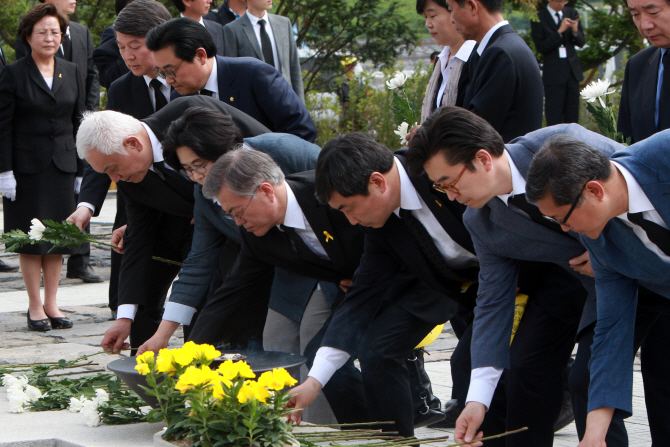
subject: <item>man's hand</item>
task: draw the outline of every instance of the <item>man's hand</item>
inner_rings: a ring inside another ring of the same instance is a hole
[[[577,447],[606,447],[605,438],[614,412],[614,408],[599,408],[588,413],[586,424],[586,430],[583,438]]]
[[[418,126],[415,126],[411,129],[410,130],[406,137],[405,136],[406,141],[405,145],[408,146],[410,145],[412,140],[414,136],[421,127],[421,125],[416,125]]]
[[[339,287],[346,293],[351,285],[352,284],[352,280],[350,279],[343,279],[345,280],[341,280],[340,283]]]
[[[127,228],[127,224],[120,227],[113,231],[111,240],[111,244],[118,247],[114,249],[117,253],[123,254],[123,237]]]
[[[308,377],[305,382],[289,391],[288,395],[293,395],[288,402],[286,406],[288,408],[295,408],[300,410],[290,413],[289,418],[293,423],[300,424],[301,421],[302,411],[315,400],[322,388],[322,386],[320,382],[312,377]]]
[[[579,31],[578,27],[579,21],[579,17],[575,18],[577,19],[572,19],[571,22],[572,33],[576,35]]]
[[[567,30],[567,29],[572,27],[572,20],[566,17],[564,17],[560,24],[558,31],[559,34],[561,34]]]
[[[90,222],[92,215],[92,211],[88,207],[84,206],[80,206],[66,220],[74,223],[82,231]]]
[[[486,406],[478,402],[472,401],[467,403],[465,408],[461,413],[456,422],[454,437],[457,443],[469,443],[465,446],[472,447],[482,446],[483,442],[472,442],[483,437],[483,432],[477,432],[484,419],[486,411]]]
[[[131,328],[132,320],[125,318],[119,318],[111,328],[107,330],[101,343],[102,348],[106,351],[111,351],[115,354],[119,354],[122,349],[128,349],[131,344],[123,342],[129,337]]]
[[[588,251],[586,251],[581,255],[568,261],[572,269],[579,273],[592,277],[594,277],[593,269],[592,268]]]
[[[175,331],[179,327],[180,323],[167,320],[162,320],[155,334],[148,340],[138,348],[136,355],[140,355],[147,351],[151,351],[157,354],[162,349],[167,348],[170,338]]]

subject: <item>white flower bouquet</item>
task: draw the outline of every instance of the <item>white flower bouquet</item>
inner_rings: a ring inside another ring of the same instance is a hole
[[[583,89],[580,94],[587,102],[587,109],[595,119],[599,129],[605,136],[617,142],[628,145],[631,139],[626,139],[622,134],[617,131],[616,118],[613,111],[613,105],[607,96],[617,92],[613,89],[609,89],[610,85],[610,81],[606,79],[602,79],[597,81],[592,82]]]

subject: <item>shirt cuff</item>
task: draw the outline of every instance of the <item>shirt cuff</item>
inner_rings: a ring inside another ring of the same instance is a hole
[[[162,319],[179,323],[185,325],[190,325],[193,316],[198,309],[185,305],[178,303],[168,302],[165,304],[164,313]]]
[[[466,403],[473,401],[481,403],[486,406],[487,410],[489,409],[497,384],[503,372],[503,368],[493,367],[483,367],[479,368],[476,368],[471,371],[471,377],[468,394],[466,399]]]
[[[90,209],[92,213],[95,213],[95,206],[87,202],[81,202],[77,205],[77,209],[82,206],[84,206]]]
[[[10,178],[14,178],[13,170],[9,170],[11,171],[7,171],[0,173],[0,180],[2,180]]]
[[[321,383],[322,387],[326,385],[335,372],[345,364],[349,360],[350,356],[346,351],[330,347],[321,347],[317,352],[312,367],[309,372],[309,376],[314,378]]]
[[[138,309],[138,304],[125,304],[123,305],[119,305],[117,309],[117,320],[123,318],[134,320],[136,314]]]

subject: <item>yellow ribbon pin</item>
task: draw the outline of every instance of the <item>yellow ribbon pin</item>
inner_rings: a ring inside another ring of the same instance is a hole
[[[334,238],[326,231],[323,232],[323,233],[325,236],[325,241],[328,242],[330,241],[328,240],[334,240]]]
[[[438,206],[441,207],[442,207],[442,205],[437,199],[435,200]]]
[[[62,73],[59,73],[59,78],[62,78]]]

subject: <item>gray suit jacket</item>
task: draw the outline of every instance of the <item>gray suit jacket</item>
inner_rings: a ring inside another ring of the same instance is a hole
[[[291,23],[288,18],[268,13],[268,20],[271,26],[276,44],[279,61],[278,70],[304,103],[304,93],[301,68]],[[249,18],[246,14],[224,27],[224,55],[231,57],[253,57],[260,60],[264,60],[260,46]]]
[[[217,55],[222,56],[224,55],[224,41],[223,26],[216,22],[206,19],[202,19],[205,27],[213,39],[215,43],[217,50]]]
[[[480,264],[480,279],[472,342],[472,369],[487,366],[509,368],[509,342],[512,328],[517,282],[518,263],[523,260],[554,263],[563,267],[579,279],[589,294],[579,325],[580,330],[596,321],[595,296],[595,284],[594,279],[575,272],[570,268],[568,261],[586,251],[575,233],[561,234],[535,222],[508,207],[496,196],[480,209],[468,208],[464,215],[464,223],[471,235]],[[524,179],[532,159],[547,138],[557,134],[566,134],[586,143],[608,155],[624,147],[607,138],[587,130],[576,124],[562,124],[535,131],[512,141],[505,146]],[[561,312],[562,303],[556,303],[556,307],[548,310],[552,313]]]

